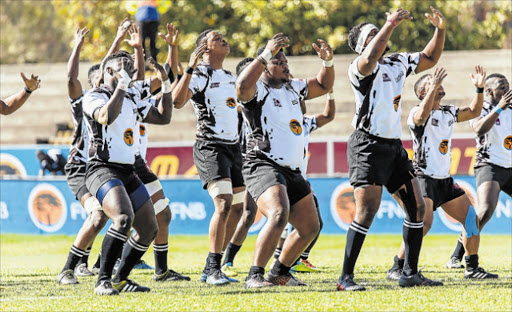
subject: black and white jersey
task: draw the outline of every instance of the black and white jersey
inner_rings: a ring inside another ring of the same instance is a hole
[[[489,131],[485,134],[476,138],[477,148],[475,167],[477,167],[487,163],[497,165],[506,168],[512,168],[512,107],[509,107],[501,112],[495,123]],[[495,106],[488,102],[484,101],[481,113],[481,118],[491,113]],[[476,119],[470,121],[471,126],[473,127]]]
[[[151,78],[145,80],[133,81],[130,86],[127,90],[127,93],[133,94],[143,101],[147,101],[154,107],[156,103],[156,98],[151,96],[151,92],[150,88],[151,84]],[[135,151],[136,155],[140,155],[145,160],[146,156],[148,141],[147,123],[140,122],[138,126],[138,131],[135,131],[134,136],[134,141]]]
[[[115,121],[110,125],[102,125],[93,119],[94,112],[104,106],[112,96],[114,91],[105,85],[103,85],[88,92],[84,97],[83,106],[89,138],[88,161],[95,160],[114,163],[125,164],[133,164],[135,159],[135,134],[139,126],[138,122],[144,120],[149,111],[151,104],[140,99],[132,93],[126,92],[121,111]]]
[[[361,56],[357,57],[349,66],[348,74],[355,97],[356,107],[356,113],[351,124],[354,128],[379,137],[393,139],[399,139],[401,136],[401,101],[405,78],[414,73],[420,58],[420,53],[415,53],[411,54],[403,52],[384,57],[383,63],[377,63],[371,74],[367,76],[362,75],[358,70],[357,63]]]
[[[242,113],[241,113],[239,114],[238,115],[238,133],[239,137],[238,140],[238,144],[240,144],[240,148],[243,160],[245,158],[246,152],[246,143],[247,145],[246,132],[247,126],[245,126],[245,122]]]
[[[197,119],[197,125],[196,138],[199,140],[231,144],[236,144],[238,139],[236,99],[235,86],[236,76],[227,70],[221,69],[216,70],[208,65],[200,65],[194,70],[188,89],[193,93],[191,100]]]
[[[451,139],[454,127],[454,123],[458,121],[459,108],[452,105],[441,105],[438,110],[432,110],[424,125],[420,126],[414,124],[413,117],[419,106],[415,106],[410,113],[407,121],[413,140],[413,148],[414,152],[413,163],[415,170],[418,175],[425,175],[437,179],[444,179],[450,177],[451,153]]]
[[[308,149],[309,145],[309,137],[311,132],[317,129],[318,129],[317,119],[315,115],[311,115],[313,116],[304,116],[303,120],[304,140],[304,154],[303,163],[300,169],[301,173],[306,180],[307,169],[309,157]]]
[[[71,145],[68,156],[68,163],[79,164],[84,164],[87,160],[87,149],[88,137],[85,122],[83,116],[83,98],[86,92],[83,89],[82,94],[79,98],[72,100],[70,98],[71,106],[72,118],[75,130],[73,135],[73,139]]]
[[[306,79],[292,79],[277,90],[260,81],[256,82],[257,90],[253,99],[244,103],[242,112],[248,128],[246,132],[247,138],[247,159],[256,158],[269,159],[282,166],[298,171],[303,165],[304,147],[304,133],[302,124],[303,116],[300,106],[300,101],[306,98],[308,91]]]

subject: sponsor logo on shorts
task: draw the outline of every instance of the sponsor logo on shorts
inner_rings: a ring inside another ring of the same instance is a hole
[[[29,196],[28,203],[29,214],[34,225],[38,228],[46,232],[57,232],[64,224],[67,217],[67,209],[66,202],[61,192],[53,185],[47,183],[43,183],[36,186],[31,192]]]
[[[140,124],[139,126],[140,136],[143,137],[146,135],[146,127],[144,125]]]
[[[448,146],[449,140],[442,140],[439,146],[439,150],[441,154],[445,155],[448,151]]]
[[[26,170],[24,166],[20,160],[16,157],[10,154],[4,153],[0,153],[0,176],[9,175],[25,176],[27,175]]]
[[[132,146],[134,142],[134,134],[132,129],[129,128],[125,130],[124,135],[124,140],[127,145]]]
[[[398,109],[401,99],[401,95],[399,95],[395,97],[393,101],[394,106],[394,110],[397,111],[398,111]]]
[[[347,232],[351,224],[355,217],[356,207],[353,188],[348,181],[337,186],[331,196],[330,207],[331,214],[334,220],[339,227]]]
[[[294,134],[298,136],[301,135],[302,131],[302,127],[301,123],[294,119],[292,119],[289,124],[291,130]]]
[[[504,145],[507,150],[512,150],[512,134],[511,136],[507,136],[504,141]]]
[[[258,208],[253,225],[250,227],[249,232],[250,233],[258,232],[264,225],[265,224],[267,219],[266,218],[260,211]]]
[[[234,108],[236,107],[236,103],[235,99],[230,97],[230,99],[229,97],[226,101],[226,105],[230,108]]]

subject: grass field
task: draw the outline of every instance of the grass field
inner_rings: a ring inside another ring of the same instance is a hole
[[[310,257],[310,261],[324,269],[321,273],[297,275],[309,286],[297,288],[278,287],[256,290],[245,290],[241,284],[218,287],[207,286],[198,280],[207,252],[207,236],[171,236],[169,258],[170,267],[193,278],[192,282],[154,283],[151,278],[153,272],[136,270],[131,275],[132,279],[153,289],[148,294],[123,294],[113,297],[100,297],[93,294],[95,278],[80,278],[80,285],[66,286],[56,284],[55,279],[66,259],[73,237],[65,236],[39,236],[2,234],[0,240],[1,290],[0,311],[36,310],[71,311],[152,311],[177,310],[198,311],[202,310],[229,311],[354,311],[362,310],[409,311],[512,311],[512,236],[483,235],[480,256],[481,265],[488,270],[500,274],[500,279],[492,281],[467,281],[463,279],[463,270],[449,270],[444,266],[457,239],[456,235],[434,235],[426,237],[419,264],[426,276],[441,280],[445,283],[444,287],[432,288],[400,289],[396,282],[386,281],[385,275],[400,242],[400,235],[368,235],[356,268],[356,280],[367,287],[368,291],[359,293],[335,292],[335,285],[342,266],[345,235],[322,235]],[[241,280],[246,277],[256,236],[251,236],[240,251],[235,263]],[[91,254],[90,265],[96,258],[100,245],[96,243]],[[152,248],[143,258],[150,264],[154,264]]]

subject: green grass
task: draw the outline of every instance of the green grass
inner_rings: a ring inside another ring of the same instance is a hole
[[[177,310],[198,311],[203,310],[226,311],[337,311],[369,310],[400,311],[512,311],[512,236],[483,235],[481,242],[480,261],[484,268],[500,275],[500,279],[492,281],[467,281],[463,279],[463,270],[448,270],[444,266],[457,239],[456,235],[432,235],[425,238],[420,261],[420,266],[427,277],[438,279],[445,283],[444,287],[430,288],[400,289],[396,283],[385,280],[385,272],[390,266],[400,241],[400,235],[368,235],[356,268],[356,280],[367,287],[368,291],[359,293],[335,292],[335,284],[342,267],[345,235],[322,235],[310,256],[311,262],[323,269],[322,273],[296,275],[309,285],[301,288],[278,287],[256,290],[245,290],[241,284],[218,287],[209,287],[198,281],[207,253],[207,236],[170,236],[169,266],[177,271],[192,276],[192,282],[156,283],[151,280],[152,272],[136,270],[131,275],[132,279],[151,288],[151,292],[146,294],[123,294],[113,297],[100,297],[93,294],[95,278],[80,278],[80,285],[66,286],[56,284],[55,279],[66,259],[73,237],[65,236],[39,236],[2,234],[0,240],[1,290],[0,311],[26,310],[81,311],[152,311]],[[251,236],[238,254],[235,264],[240,280],[244,279],[250,265],[255,238]],[[90,263],[96,259],[100,244],[96,243],[91,254]],[[152,249],[143,257],[148,263],[153,264]]]

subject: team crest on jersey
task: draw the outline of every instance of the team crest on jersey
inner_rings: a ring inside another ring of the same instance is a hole
[[[126,144],[130,146],[132,146],[134,142],[134,134],[132,129],[128,128],[129,129],[125,130],[123,137]]]
[[[274,98],[273,99],[274,105],[278,107],[282,107],[282,106],[279,100]]]
[[[512,150],[512,136],[507,136],[504,141],[504,145],[507,150]]]
[[[143,137],[146,135],[146,129],[144,125],[140,124],[139,126],[140,136]]]
[[[399,95],[395,97],[393,102],[395,111],[398,111],[399,103],[400,105],[401,95]]]
[[[449,141],[447,140],[442,140],[439,146],[439,150],[441,153],[441,154],[445,155],[447,153],[448,149],[448,145]]]
[[[226,101],[226,105],[230,108],[234,108],[236,107],[236,103],[235,99],[230,97],[230,99],[229,97]]]
[[[301,135],[302,131],[302,127],[300,123],[297,120],[293,119],[292,119],[289,124],[291,130],[294,134],[298,136]]]

